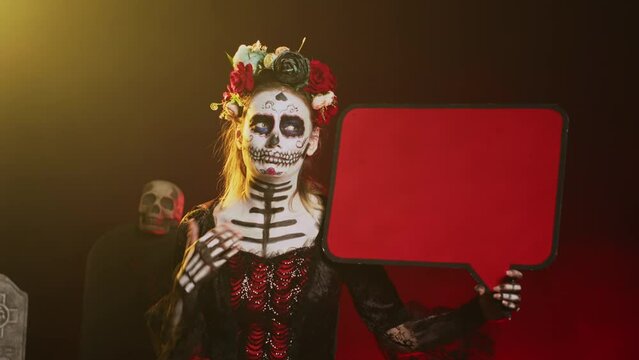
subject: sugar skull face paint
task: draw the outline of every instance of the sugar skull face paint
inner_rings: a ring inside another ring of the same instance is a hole
[[[272,89],[257,93],[253,98],[247,109],[242,131],[242,142],[243,158],[249,172],[256,177],[286,179],[290,178],[298,173],[302,165],[304,157],[312,153],[308,148],[315,148],[317,139],[311,136],[313,131],[310,109],[303,99],[290,91],[281,89]]]

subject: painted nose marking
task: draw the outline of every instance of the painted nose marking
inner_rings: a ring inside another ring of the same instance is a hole
[[[268,139],[266,145],[268,147],[273,147],[278,145],[280,141],[279,139],[279,135],[276,133],[272,133],[270,137]]]

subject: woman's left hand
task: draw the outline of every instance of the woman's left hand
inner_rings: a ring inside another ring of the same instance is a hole
[[[480,295],[480,303],[484,316],[488,320],[495,320],[505,318],[510,318],[512,312],[520,310],[521,295],[522,287],[518,282],[524,275],[518,270],[511,269],[506,272],[505,281],[492,289],[492,292],[487,292],[485,287],[481,285],[476,286],[475,289]]]

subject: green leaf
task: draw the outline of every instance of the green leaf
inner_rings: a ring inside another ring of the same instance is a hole
[[[232,67],[233,65],[233,58],[232,56],[227,53],[229,52],[225,52],[226,55],[231,65]]]

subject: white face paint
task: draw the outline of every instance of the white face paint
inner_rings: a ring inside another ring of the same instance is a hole
[[[312,142],[317,142],[310,137],[313,130],[310,109],[302,99],[291,91],[286,89],[272,89],[257,93],[253,98],[247,109],[242,131],[242,148],[244,162],[249,172],[255,177],[267,180],[278,181],[290,179],[300,171],[305,155],[310,155],[316,146],[308,146]]]

